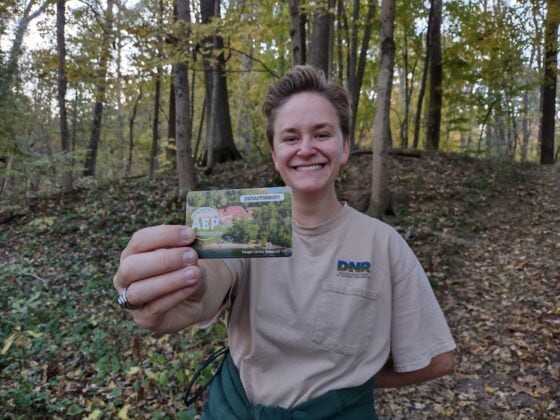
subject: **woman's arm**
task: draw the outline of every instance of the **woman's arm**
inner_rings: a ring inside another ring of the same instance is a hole
[[[415,384],[434,379],[443,376],[452,372],[454,365],[454,352],[450,351],[436,356],[432,359],[429,365],[424,368],[415,371],[405,372],[394,372],[391,358],[386,364],[374,377],[376,388],[387,388],[398,387]]]

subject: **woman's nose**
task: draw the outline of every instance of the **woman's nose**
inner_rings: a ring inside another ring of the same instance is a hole
[[[299,156],[307,156],[312,155],[316,152],[314,142],[313,144],[313,139],[309,136],[304,136],[301,142],[300,141],[300,146],[298,152]]]

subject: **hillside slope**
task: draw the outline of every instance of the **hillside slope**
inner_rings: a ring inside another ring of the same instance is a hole
[[[396,215],[389,219],[410,243],[426,269],[458,344],[456,374],[418,387],[376,392],[379,415],[392,418],[460,417],[481,418],[555,417],[559,412],[560,378],[560,313],[558,308],[560,261],[560,173],[558,168],[468,159],[458,156],[437,154],[420,158],[392,157],[390,164],[390,180]],[[222,321],[207,330],[190,331],[174,336],[156,336],[136,328],[125,313],[117,308],[111,281],[122,249],[134,231],[147,225],[184,222],[184,202],[175,196],[175,181],[166,173],[152,180],[136,179],[79,191],[66,196],[31,201],[28,213],[0,226],[0,418],[28,415],[32,417],[113,417],[156,418],[166,415],[190,419],[196,410],[186,410],[181,399],[194,366],[226,337]],[[201,189],[277,185],[280,181],[270,165],[249,166],[239,162],[220,165],[212,176],[201,176]],[[361,210],[367,201],[371,156],[353,156],[350,164],[341,175],[337,185],[340,197]]]

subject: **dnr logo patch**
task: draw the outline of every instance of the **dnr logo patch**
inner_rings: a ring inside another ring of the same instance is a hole
[[[371,272],[371,267],[372,265],[370,261],[366,261],[358,262],[352,261],[338,260],[337,267],[337,276],[356,278],[359,277],[369,277],[369,273]]]

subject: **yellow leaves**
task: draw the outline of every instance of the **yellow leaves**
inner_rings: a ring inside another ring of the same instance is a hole
[[[13,333],[13,334],[9,336],[7,340],[5,341],[4,346],[3,345],[1,352],[0,350],[0,355],[3,355],[7,353],[17,337],[19,333]]]
[[[158,381],[159,377],[159,375],[151,370],[149,369],[148,368],[145,372],[146,376],[150,379],[154,381]]]
[[[119,411],[118,414],[118,418],[122,420],[126,420],[129,419],[128,414],[128,412],[131,406],[129,404],[125,404]]]
[[[30,330],[27,330],[26,333],[34,338],[39,338],[43,336],[44,334],[39,332],[35,332]]]
[[[516,382],[512,383],[512,388],[517,392],[522,392],[535,398],[539,398],[548,394],[551,390],[548,386],[544,384],[536,377],[532,375],[529,375],[524,377],[518,377]]]
[[[40,233],[48,231],[54,224],[56,219],[55,217],[42,217],[32,220],[28,225],[29,227]]]
[[[27,340],[22,332],[16,331],[9,336],[5,341],[0,351],[0,355],[5,355],[10,349],[14,343],[19,345],[24,344]],[[44,336],[44,333],[37,332],[30,330],[26,330],[26,334],[34,338],[39,338]]]
[[[87,417],[84,418],[87,420],[97,420],[101,418],[102,414],[101,410],[97,409],[96,409],[90,413]]]
[[[440,404],[434,404],[434,412],[440,416],[451,417],[455,415],[455,411],[454,408],[450,407],[445,407]]]
[[[485,384],[484,386],[484,390],[489,394],[494,394],[496,392],[496,388],[493,387],[488,384]]]
[[[141,370],[141,368],[137,366],[133,366],[128,370],[127,374],[127,378],[128,376],[129,378],[137,375]]]

